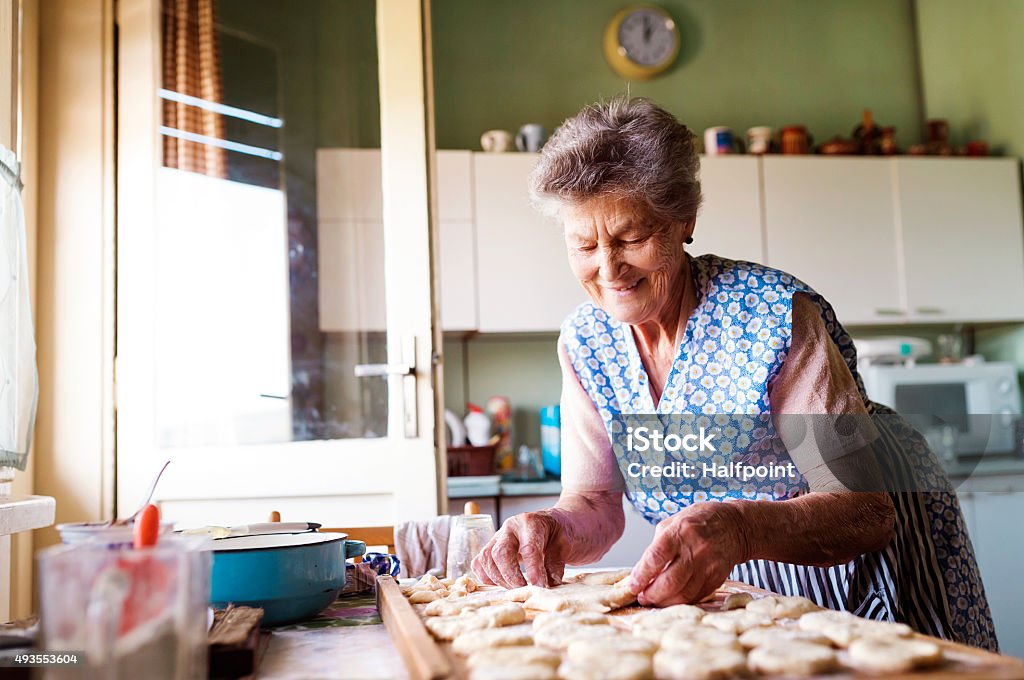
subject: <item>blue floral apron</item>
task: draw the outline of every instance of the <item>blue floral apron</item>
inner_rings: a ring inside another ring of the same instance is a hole
[[[624,477],[631,463],[644,462],[620,445],[623,414],[743,414],[762,421],[756,428],[727,427],[720,430],[714,452],[682,451],[671,455],[681,462],[719,465],[735,462],[786,467],[792,460],[773,428],[767,387],[785,362],[792,335],[792,301],[795,292],[807,293],[821,312],[824,325],[850,368],[869,413],[884,414],[874,446],[886,475],[926,477],[929,491],[890,491],[897,515],[894,539],[885,550],[860,556],[849,563],[823,568],[754,559],[735,566],[731,578],[782,594],[803,596],[832,609],[847,610],[868,618],[904,622],[921,632],[988,649],[998,649],[991,616],[964,521],[954,493],[922,436],[891,410],[868,400],[857,370],[854,345],[827,301],[792,275],[760,265],[707,255],[689,259],[698,299],[657,406],[630,327],[615,320],[590,302],[583,304],[562,324],[561,341],[580,381],[604,421]],[[703,477],[697,484],[667,485],[662,480],[630,485],[626,494],[638,512],[654,524],[691,503],[733,498],[782,500],[808,493],[807,481],[798,473],[782,478],[716,481]],[[913,460],[913,470],[899,469]]]

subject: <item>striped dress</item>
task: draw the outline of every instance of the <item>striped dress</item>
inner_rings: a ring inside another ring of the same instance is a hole
[[[561,343],[581,385],[600,414],[625,480],[631,464],[652,462],[623,445],[623,415],[637,414],[709,416],[735,414],[764,419],[763,428],[723,428],[715,455],[696,452],[663,453],[687,462],[720,464],[734,462],[783,465],[792,461],[771,424],[768,386],[785,361],[792,336],[793,293],[806,293],[820,312],[826,330],[844,358],[879,435],[872,445],[885,479],[917,479],[912,491],[897,487],[889,493],[896,511],[895,536],[885,550],[861,556],[847,563],[825,568],[755,559],[735,566],[731,578],[781,594],[804,596],[829,609],[846,610],[870,619],[904,622],[920,632],[995,651],[998,643],[973,551],[955,494],[924,438],[892,410],[868,400],[858,373],[854,345],[826,300],[797,278],[765,266],[708,255],[689,259],[699,302],[690,318],[660,400],[655,406],[644,367],[630,329],[591,303],[582,304],[562,325]],[[809,492],[806,480],[799,473],[784,480],[708,481],[675,486],[662,480],[627,481],[627,497],[648,522],[657,523],[692,503],[737,498],[780,501]]]

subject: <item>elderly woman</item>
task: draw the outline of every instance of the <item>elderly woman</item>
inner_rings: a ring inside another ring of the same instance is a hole
[[[956,498],[922,438],[891,410],[868,400],[858,375],[854,347],[827,301],[794,277],[758,264],[687,254],[701,201],[697,157],[691,132],[670,114],[647,100],[621,98],[588,107],[565,122],[548,142],[530,181],[534,199],[562,222],[570,268],[590,298],[564,321],[557,348],[562,369],[563,491],[555,507],[510,518],[472,564],[480,579],[507,587],[558,584],[566,564],[588,564],[600,558],[621,536],[624,524],[623,491],[639,513],[656,526],[655,537],[626,581],[641,604],[661,606],[701,600],[729,578],[874,619],[904,622],[925,633],[994,650],[997,645],[987,602]],[[624,441],[624,418],[635,414],[741,414],[746,418],[767,417],[768,427],[721,427],[716,440],[697,452],[665,452],[661,462],[770,464],[789,473],[779,478],[651,485],[638,479],[646,469]],[[836,446],[821,447],[820,423],[810,425],[812,445],[777,446],[786,436],[780,414],[832,414],[857,420]],[[889,481],[908,476],[919,482],[910,489]]]

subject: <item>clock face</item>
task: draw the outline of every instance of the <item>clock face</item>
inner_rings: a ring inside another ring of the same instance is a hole
[[[659,66],[674,56],[677,47],[678,37],[673,20],[652,8],[639,8],[629,13],[623,20],[619,27],[618,34],[619,51],[632,62],[645,67]]]

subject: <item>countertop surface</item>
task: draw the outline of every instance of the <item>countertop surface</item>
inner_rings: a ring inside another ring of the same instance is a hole
[[[482,476],[448,477],[448,498],[455,498],[514,496],[558,496],[561,492],[561,482],[555,478],[531,481],[516,481],[503,479],[501,475]]]

